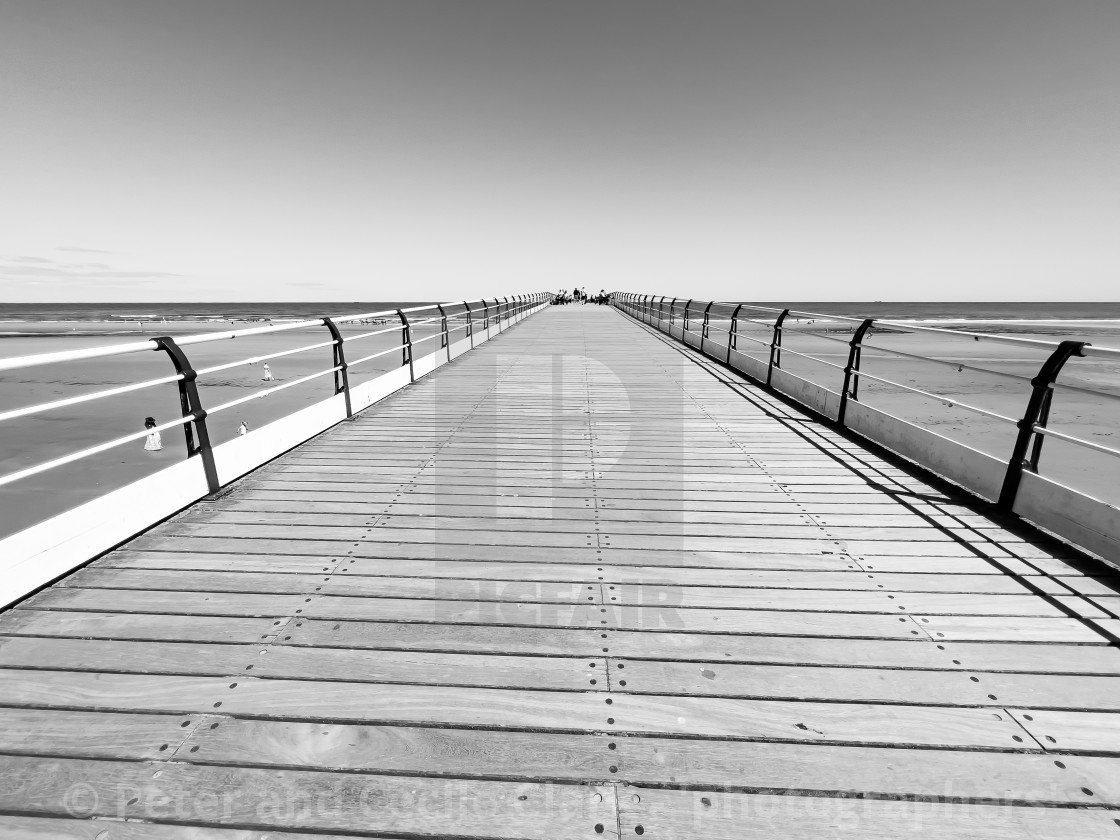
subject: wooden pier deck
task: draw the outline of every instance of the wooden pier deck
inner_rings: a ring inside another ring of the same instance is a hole
[[[1120,661],[1117,587],[1098,564],[983,513],[967,497],[877,454],[608,307],[554,307],[357,416],[0,615],[0,837],[9,838],[232,840],[327,837],[643,838],[1120,838]]]

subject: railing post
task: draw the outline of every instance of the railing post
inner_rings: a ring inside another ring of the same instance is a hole
[[[197,374],[184,352],[169,335],[153,338],[159,348],[169,356],[176,370],[182,377],[178,382],[181,409],[183,418],[193,415],[193,420],[186,420],[183,425],[188,457],[200,455],[209,493],[213,493],[220,489],[213,449],[206,422],[207,413],[201,403],[197,387]],[[196,446],[194,431],[196,431],[198,440]]]
[[[682,341],[685,341],[684,334],[687,334],[689,326],[689,309],[693,299],[688,299],[684,309],[683,317],[682,334]]]
[[[1046,426],[1053,393],[1052,387],[1066,362],[1073,356],[1083,356],[1086,342],[1066,340],[1060,343],[1042,365],[1037,375],[1031,380],[1032,390],[1024,415],[1017,423],[1018,432],[997,503],[1000,508],[1011,511],[1024,471],[1037,472],[1044,436],[1035,432],[1035,426]],[[1027,453],[1032,437],[1036,436],[1031,456],[1027,459]]]
[[[447,315],[441,304],[437,304],[437,308],[440,313],[441,319],[441,348],[446,348],[447,352],[447,360],[451,362],[450,339],[448,329]]]
[[[780,367],[781,359],[780,351],[782,338],[782,326],[789,313],[789,309],[784,309],[777,318],[774,325],[771,345],[769,362],[767,370],[766,383],[767,387],[771,385],[773,368]]]
[[[725,364],[729,364],[732,350],[737,349],[737,328],[738,316],[743,304],[740,303],[736,306],[731,319],[728,337],[728,343]]]
[[[710,324],[709,315],[713,302],[709,302],[703,313],[703,319],[701,335],[701,351],[703,351],[703,340],[708,339],[709,337],[709,326]]]
[[[489,338],[490,317],[489,310],[489,305],[485,299],[482,299],[483,307],[484,311],[483,328],[487,333],[487,338]]]
[[[661,296],[658,306],[658,328],[660,328],[660,324],[664,319],[664,306],[665,296]]]
[[[837,423],[844,425],[846,410],[849,399],[858,399],[859,380],[858,376],[862,350],[862,342],[867,332],[873,324],[873,319],[865,319],[855,330],[849,345],[849,355],[844,371],[844,377],[840,397],[837,419]]]
[[[470,340],[472,349],[474,348],[472,311],[469,302],[465,301],[463,303],[466,310],[466,332],[467,336]]]
[[[323,316],[322,321],[328,329],[334,342],[332,349],[334,365],[340,369],[334,372],[335,391],[336,395],[340,393],[344,394],[345,412],[348,419],[353,417],[349,382],[348,377],[348,366],[346,361],[343,346],[343,337],[337,325],[332,318]]]
[[[643,296],[643,311],[644,319],[647,324],[652,322],[652,307],[651,303],[652,295]]]
[[[671,302],[670,306],[669,315],[669,323],[670,327],[675,324],[675,305],[677,300],[678,299],[674,297]]]
[[[410,381],[415,382],[412,340],[411,335],[410,322],[401,309],[396,310],[402,324],[402,350],[404,357],[402,364],[407,363],[409,368],[410,376]]]

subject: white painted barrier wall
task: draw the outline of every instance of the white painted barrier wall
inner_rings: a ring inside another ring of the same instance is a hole
[[[6,606],[209,495],[201,457],[193,457],[0,540],[0,607]],[[346,419],[344,395],[337,394],[213,448],[219,482],[224,486]],[[406,365],[351,388],[352,412],[359,412],[411,383],[410,368]],[[453,359],[504,331],[509,325],[543,309],[548,303],[527,310],[525,315],[451,343],[450,354]],[[433,351],[414,359],[413,368],[417,379],[448,363],[448,350],[431,341],[418,346],[437,345]]]

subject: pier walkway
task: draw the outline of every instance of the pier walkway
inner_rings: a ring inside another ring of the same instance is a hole
[[[0,837],[9,838],[232,840],[327,837],[580,838],[1016,838],[1120,838],[1120,662],[1117,590],[1099,565],[1012,522],[993,519],[965,495],[865,446],[608,306],[553,307],[0,614]]]

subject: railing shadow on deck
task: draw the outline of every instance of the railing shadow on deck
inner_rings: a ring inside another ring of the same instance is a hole
[[[1120,401],[1119,394],[1056,381],[1068,361],[1079,356],[1120,361],[1120,348],[1097,347],[1083,341],[1051,341],[1000,334],[980,333],[883,319],[857,318],[740,303],[715,302],[616,292],[611,302],[619,310],[803,405],[816,414],[947,479],[982,498],[1116,564],[1120,562],[1120,508],[1044,473],[1040,466],[1044,442],[1049,438],[1107,457],[1110,467],[1120,450],[1048,427],[1055,391],[1088,394],[1103,401]],[[1017,417],[868,372],[860,367],[868,352],[1018,381],[1026,391],[1025,406]],[[1008,430],[1009,455],[1001,458],[868,404],[859,394],[863,381],[927,398],[1001,424]],[[1033,377],[967,363],[911,353],[870,341],[874,333],[924,334],[938,338],[1013,345],[1040,353],[1042,359]],[[808,353],[789,347],[789,333],[809,335],[837,346],[835,353]],[[827,371],[830,381],[789,370],[791,359],[803,360],[811,369]],[[828,329],[814,323],[834,325],[831,335]]]
[[[173,372],[165,376],[57,400],[0,411],[0,424],[173,383],[178,389],[180,412],[176,419],[142,429],[0,476],[0,486],[13,485],[25,479],[170,430],[181,433],[186,445],[186,459],[0,540],[0,608],[12,603],[199,500],[449,362],[550,304],[551,296],[545,292],[488,300],[466,301],[319,318],[291,323],[177,337],[163,336],[147,340],[96,348],[0,359],[0,373],[60,364],[152,353],[166,354]],[[329,354],[328,367],[214,406],[203,405],[198,387],[202,377],[271,359],[315,352]],[[281,391],[330,377],[333,381],[333,396],[295,411],[246,434],[221,443],[213,442],[207,420],[222,412]],[[208,367],[193,367],[187,349],[194,345],[302,330],[322,327],[325,340]],[[397,353],[397,366],[357,384],[354,371]],[[399,343],[372,353],[362,352],[362,340],[399,334]],[[341,325],[360,329],[357,334],[342,335]],[[361,332],[361,324],[377,328]]]

